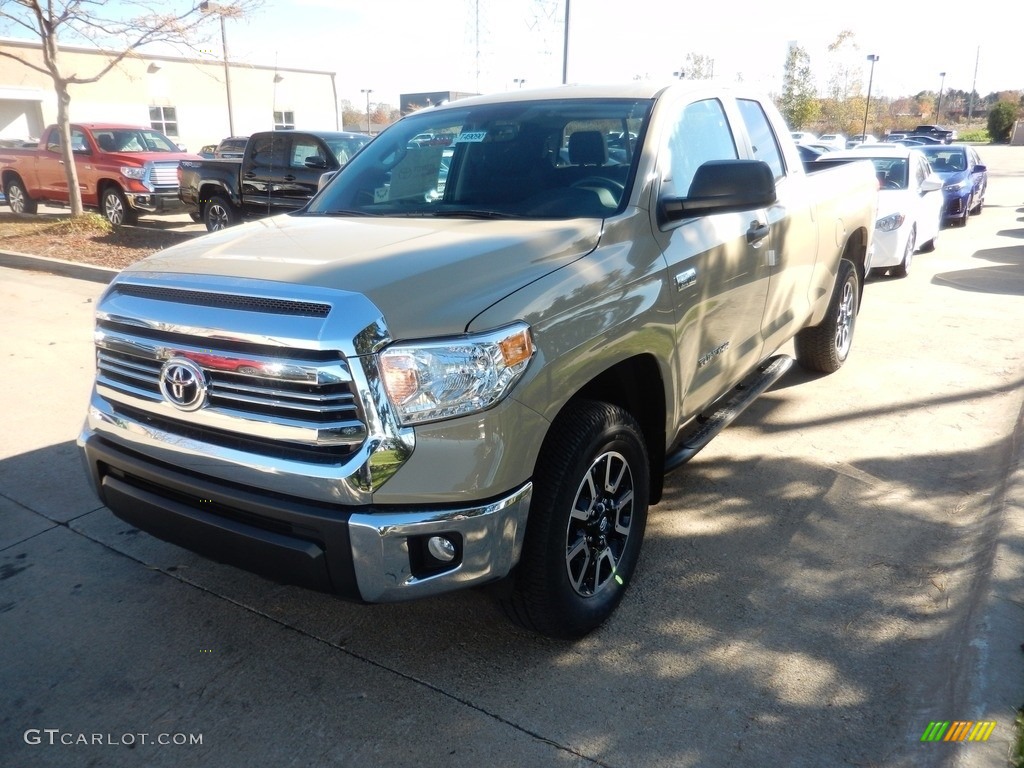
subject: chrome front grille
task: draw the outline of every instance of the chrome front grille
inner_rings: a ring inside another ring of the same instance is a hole
[[[265,454],[278,456],[284,443],[307,454],[312,450],[339,462],[359,448],[367,436],[349,366],[339,353],[264,348],[259,345],[191,337],[106,320],[98,323],[96,334],[97,362],[96,391],[115,406],[131,410],[133,419],[145,412],[165,430],[174,431],[176,423],[181,433],[195,439],[206,430],[211,441],[221,443],[232,434],[245,441],[248,450],[258,450],[261,443]],[[207,391],[205,406],[189,413],[179,410],[160,392],[161,369],[170,359],[187,359],[203,370]]]
[[[153,164],[150,178],[154,187],[178,187],[178,179],[177,175],[178,163],[157,162]]]

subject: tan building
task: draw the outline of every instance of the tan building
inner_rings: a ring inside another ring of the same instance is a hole
[[[103,121],[149,126],[162,131],[193,153],[230,135],[248,135],[256,131],[288,128],[342,130],[335,78],[336,73],[230,62],[226,83],[224,62],[217,60],[141,54],[122,62],[96,83],[71,86],[71,119],[78,122]],[[57,121],[57,98],[49,77],[5,56],[0,56],[0,139],[38,138],[46,126]],[[97,49],[66,46],[61,49],[62,71],[92,77],[110,58],[110,54]],[[42,66],[41,43],[0,38],[0,50]]]

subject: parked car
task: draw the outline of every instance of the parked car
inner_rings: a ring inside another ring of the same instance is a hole
[[[788,368],[793,359],[821,374],[839,370],[851,351],[878,200],[873,166],[866,161],[805,170],[773,101],[743,87],[684,80],[668,85],[638,81],[616,86],[570,86],[465,98],[408,115],[381,131],[302,210],[183,243],[120,272],[96,307],[97,376],[80,441],[102,502],[130,525],[220,560],[364,602],[408,600],[509,578],[498,590],[508,613],[533,630],[564,638],[584,636],[608,618],[633,582],[650,504],[661,498],[665,472],[688,461]],[[606,151],[609,125],[639,137],[622,163]],[[409,147],[412,138],[427,131],[449,143]]]
[[[799,145],[806,144],[812,144],[817,142],[818,138],[814,133],[802,131],[791,132],[791,135],[795,143]]]
[[[216,143],[202,146],[197,154],[204,159],[211,159],[215,157],[215,152],[217,147]]]
[[[870,134],[858,134],[849,138],[846,143],[846,148],[852,148],[864,144],[873,144],[878,143],[878,138]]]
[[[225,138],[216,146],[213,157],[220,159],[238,159],[243,157],[249,136],[235,136]]]
[[[204,221],[209,232],[236,224],[243,219],[293,211],[303,207],[318,190],[322,175],[339,170],[371,137],[365,134],[330,131],[287,131],[256,132],[247,140],[241,160],[220,158],[182,162],[178,169],[181,201],[196,219]]]
[[[948,129],[935,125],[918,125],[908,135],[914,137],[924,136],[938,140],[939,143],[949,144],[955,141],[957,137],[956,130]]]
[[[894,132],[886,135],[884,141],[889,142],[895,142],[901,139],[907,138],[907,134],[903,132]]]
[[[70,125],[71,147],[77,170],[83,206],[99,209],[113,225],[131,224],[142,214],[181,214],[185,209],[179,200],[177,170],[180,161],[200,161],[197,155],[185,153],[167,136],[150,128],[108,123],[78,123]],[[68,205],[69,199],[60,132],[55,124],[45,130],[38,144],[30,148],[7,148],[0,150],[0,178],[10,209],[17,213],[35,213],[39,203]]]
[[[976,150],[968,145],[952,144],[950,145],[924,146],[919,149],[930,162],[932,169],[943,181],[944,206],[942,215],[944,224],[965,226],[970,215],[981,214],[987,189],[987,167],[982,162]]]
[[[811,143],[819,144],[827,146],[833,149],[841,150],[846,148],[846,137],[842,134],[824,134],[818,137],[817,141]]]
[[[870,159],[874,165],[879,186],[874,256],[871,262],[871,270],[875,275],[887,272],[894,276],[906,277],[916,251],[933,251],[939,231],[943,204],[942,181],[933,171],[925,155],[918,149],[906,147],[880,147],[864,145],[856,148],[830,153],[817,162],[843,162],[858,159]]]

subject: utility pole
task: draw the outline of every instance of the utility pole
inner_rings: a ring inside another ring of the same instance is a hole
[[[973,115],[973,110],[974,96],[979,62],[980,58],[980,45],[978,45],[976,53],[976,61],[972,83],[971,92],[969,96],[968,119],[968,123],[971,122]]]
[[[568,65],[570,10],[570,0],[565,0],[564,36],[563,53],[562,84],[564,85],[568,83],[567,72]]]

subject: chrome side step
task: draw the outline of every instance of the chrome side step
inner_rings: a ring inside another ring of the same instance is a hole
[[[678,445],[667,454],[665,464],[665,472],[673,470],[690,460],[727,426],[741,414],[754,400],[768,389],[789,370],[794,361],[792,357],[785,355],[778,355],[765,361],[752,376],[746,378],[734,388],[732,396],[725,400],[710,414],[698,416],[695,422],[696,428],[685,436]]]

